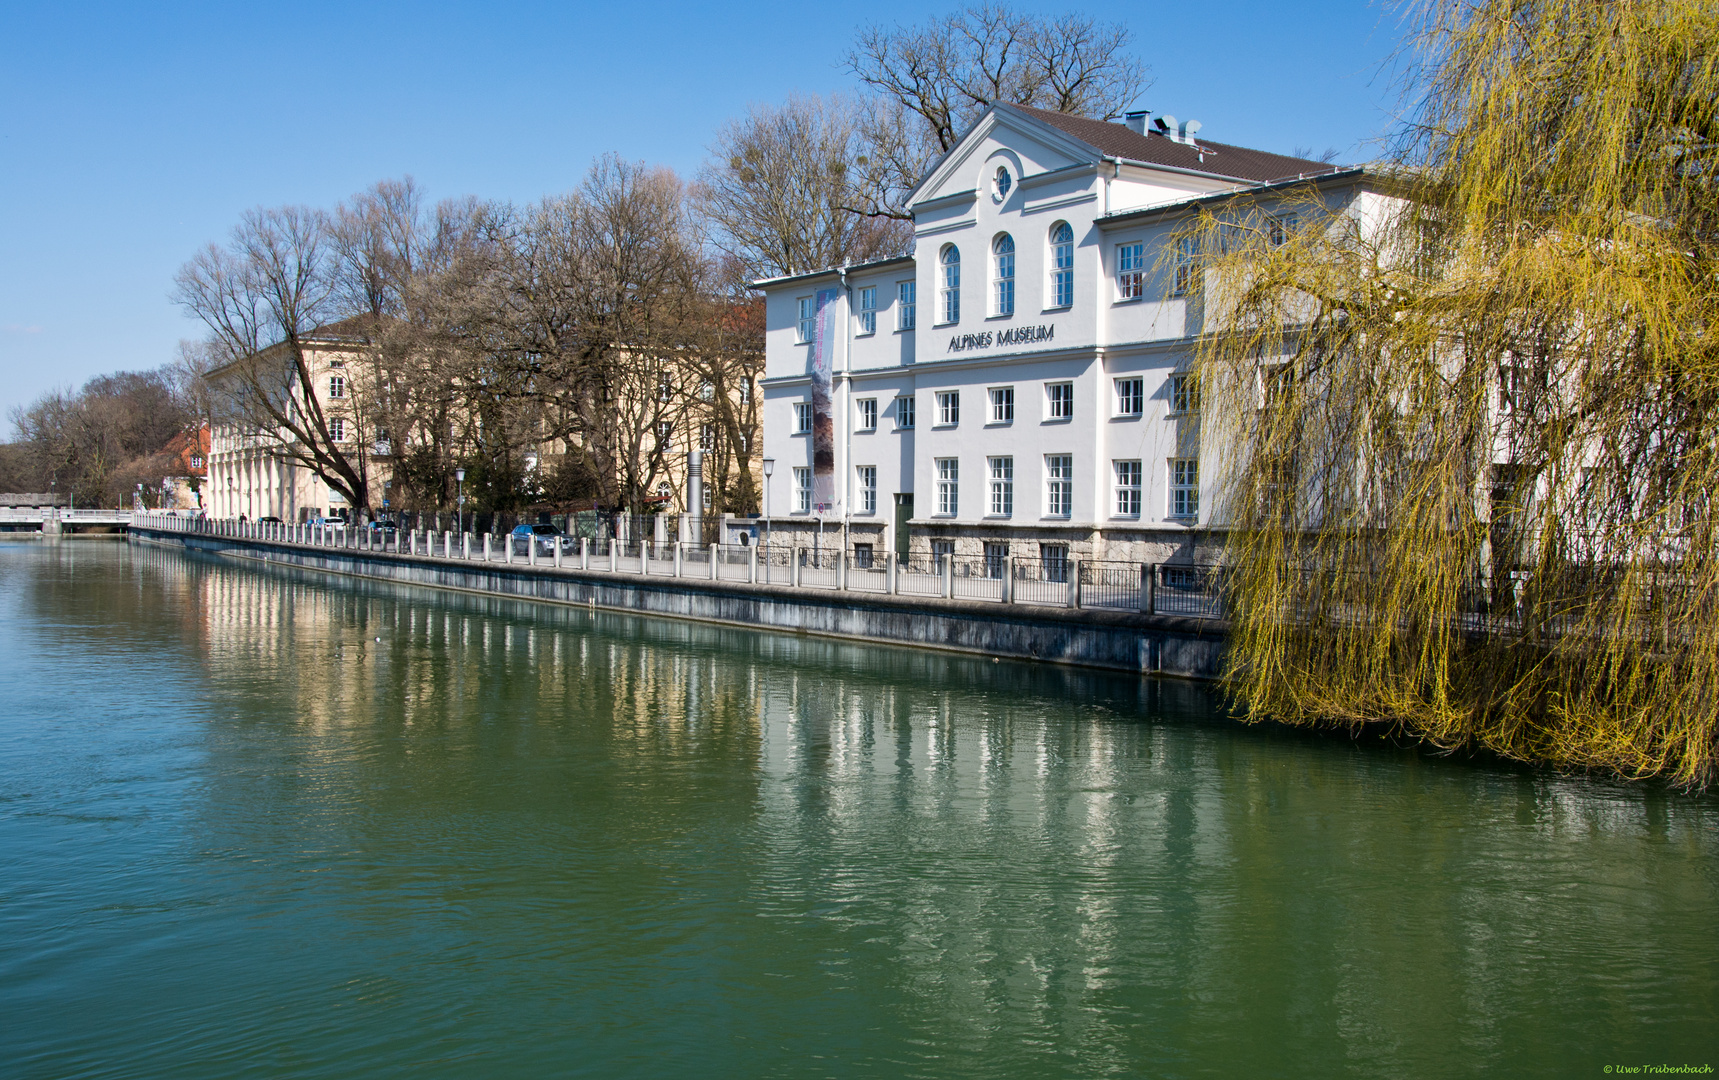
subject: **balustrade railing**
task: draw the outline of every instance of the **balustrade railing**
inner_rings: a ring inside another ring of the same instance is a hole
[[[701,544],[594,537],[524,537],[505,534],[366,527],[338,522],[314,523],[253,522],[141,513],[134,524],[160,531],[203,534],[300,546],[379,552],[411,558],[535,567],[539,571],[576,571],[695,579],[826,592],[834,591],[937,598],[976,603],[1094,609],[1217,618],[1224,615],[1221,574],[1217,567],[1070,558],[1053,560],[937,555],[899,558],[893,553],[823,546]]]

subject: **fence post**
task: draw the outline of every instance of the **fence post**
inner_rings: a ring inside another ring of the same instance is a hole
[[[652,541],[648,540],[641,540],[639,549],[640,555],[640,574],[648,574],[649,552]]]
[[[885,554],[886,590],[891,595],[898,595],[898,565],[895,552],[891,551]]]
[[[491,533],[485,532],[483,536],[482,555],[485,562],[489,562],[491,558]]]
[[[1077,611],[1082,605],[1082,597],[1081,593],[1083,560],[1075,559],[1071,561],[1070,597],[1069,606]]]
[[[1143,563],[1140,569],[1140,608],[1141,612],[1149,615],[1155,613],[1155,600],[1157,569],[1157,565],[1152,563]]]
[[[944,556],[942,563],[941,597],[945,599],[953,599],[953,568],[954,558],[952,554]]]
[[[673,541],[673,576],[679,579],[683,573],[683,543],[679,540]]]
[[[1015,556],[1009,555],[1005,559],[1001,601],[1005,604],[1012,604],[1014,600]]]
[[[757,544],[748,545],[748,584],[757,584],[758,549]]]
[[[838,591],[846,591],[848,587],[848,557],[846,549],[838,553],[836,564],[836,587]]]
[[[714,581],[719,580],[719,544],[711,544],[708,548],[710,559],[710,580]]]
[[[791,569],[791,585],[796,588],[800,587],[801,573],[801,563],[803,548],[796,546],[794,550],[793,563]]]
[[[580,569],[584,571],[589,569],[589,538],[585,537],[580,537]]]
[[[618,572],[618,564],[617,541],[612,537],[609,542],[609,572],[614,573]]]
[[[534,534],[526,538],[527,552],[527,561],[530,566],[535,567],[538,562],[538,545]]]

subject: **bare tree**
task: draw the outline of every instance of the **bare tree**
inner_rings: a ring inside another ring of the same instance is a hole
[[[364,351],[366,407],[377,431],[371,452],[390,458],[391,504],[427,511],[451,505],[459,437],[455,415],[461,404],[461,388],[470,382],[471,358],[448,328],[460,316],[449,295],[468,248],[478,207],[474,200],[453,200],[427,209],[421,189],[409,178],[381,182],[336,207],[330,219],[334,298],[341,309],[369,315],[370,347]]]
[[[146,496],[152,499],[162,478],[177,468],[168,448],[175,437],[195,426],[195,415],[177,389],[171,368],[148,372],[126,372],[94,378],[77,392],[55,390],[12,414],[19,436],[13,462],[18,471],[13,483],[21,483],[30,490],[54,490],[87,504],[120,505],[142,483]]]
[[[711,157],[700,172],[696,198],[699,210],[716,227],[714,241],[723,252],[740,261],[751,278],[787,275],[895,254],[908,244],[912,231],[893,219],[856,215],[849,208],[863,204],[868,195],[858,182],[865,174],[864,131],[870,107],[839,96],[824,99],[795,95],[784,106],[753,106],[745,117],[725,124],[710,148]]]
[[[883,122],[865,125],[869,143],[857,161],[863,174],[853,180],[867,200],[851,209],[865,215],[910,218],[904,199],[938,155],[949,151],[990,105],[999,101],[1101,119],[1118,117],[1151,85],[1144,63],[1127,51],[1131,35],[1125,27],[1072,13],[1052,20],[1020,13],[1002,4],[984,4],[931,20],[918,27],[866,28],[845,59],[848,69],[866,87]]]
[[[225,249],[212,244],[178,271],[174,299],[209,328],[209,346],[223,363],[211,372],[217,415],[267,444],[276,453],[313,471],[358,509],[370,507],[370,456],[362,435],[370,425],[356,405],[351,416],[360,437],[350,446],[331,431],[330,416],[313,385],[305,340],[342,316],[328,241],[328,221],[325,213],[300,206],[246,212]],[[344,328],[362,332],[371,328],[367,321]]]

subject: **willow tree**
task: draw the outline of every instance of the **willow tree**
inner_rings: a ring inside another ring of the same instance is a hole
[[[1719,687],[1719,566],[1711,492],[1719,480],[1719,189],[1714,185],[1719,114],[1719,15],[1709,2],[1486,1],[1431,7],[1415,41],[1417,106],[1389,166],[1370,171],[1343,197],[1335,180],[1205,208],[1180,239],[1202,253],[1204,441],[1221,456],[1214,520],[1226,529],[1234,633],[1228,679],[1237,697],[1255,712],[1304,723],[1392,722],[1443,747],[1482,746],[1510,757],[1702,785],[1713,779]]]

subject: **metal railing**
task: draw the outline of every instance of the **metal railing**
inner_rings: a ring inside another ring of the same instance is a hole
[[[695,579],[795,589],[925,597],[977,603],[1094,609],[1221,619],[1224,614],[1221,573],[1214,567],[1078,559],[1048,560],[940,555],[901,558],[872,550],[782,545],[727,545],[567,536],[522,538],[503,534],[364,527],[333,523],[246,522],[142,513],[135,524],[160,531],[195,533],[300,546],[386,553],[404,557],[523,566],[539,569]]]

